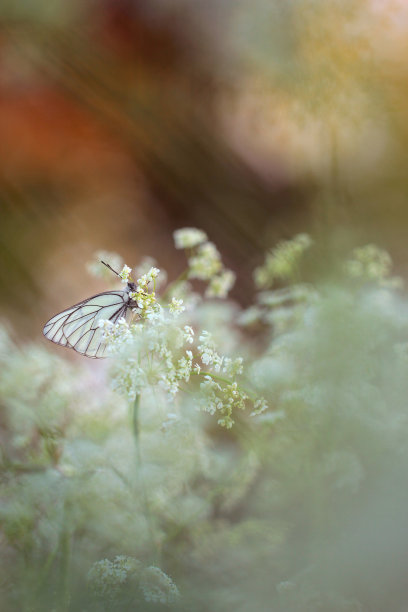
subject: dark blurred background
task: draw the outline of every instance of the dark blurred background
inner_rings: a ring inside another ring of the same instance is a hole
[[[243,303],[250,301],[252,290],[251,272],[269,246],[300,231],[312,233],[318,245],[317,256],[323,262],[332,251],[345,251],[358,243],[375,242],[391,251],[400,275],[405,276],[407,259],[408,63],[408,7],[403,0],[290,0],[80,0],[1,2],[0,13],[0,182],[1,214],[0,241],[0,286],[2,311],[15,327],[30,338],[40,337],[43,322],[53,313],[107,286],[87,275],[85,264],[99,248],[118,252],[133,266],[146,254],[155,257],[172,276],[183,270],[183,256],[173,249],[172,230],[187,225],[202,227],[219,247],[227,265],[239,275],[234,297]]]

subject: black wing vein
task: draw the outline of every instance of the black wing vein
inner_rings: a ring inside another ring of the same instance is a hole
[[[129,310],[129,295],[127,291],[114,291],[98,294],[78,303],[53,317],[45,324],[43,332],[46,337],[57,344],[71,348],[77,352],[92,358],[103,357],[106,349],[106,343],[103,339],[103,333],[99,325],[100,320],[107,319],[115,323],[122,317],[126,317]]]

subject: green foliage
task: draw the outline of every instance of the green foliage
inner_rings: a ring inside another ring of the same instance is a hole
[[[155,301],[162,310],[183,292],[187,311],[160,319],[159,327],[145,307],[137,341],[118,331],[110,361],[111,378],[118,392],[110,390],[102,371],[92,361],[71,365],[50,350],[31,345],[16,347],[3,328],[0,339],[1,453],[0,523],[1,527],[2,611],[51,611],[164,610],[314,612],[401,612],[407,597],[405,574],[408,545],[406,532],[408,437],[408,299],[383,281],[391,273],[388,265],[377,274],[354,274],[310,287],[303,284],[262,292],[256,299],[256,316],[240,311],[231,302],[194,300],[183,279]],[[164,337],[176,372],[188,372],[175,395],[146,369],[153,358],[138,360],[133,351],[143,352],[163,327],[171,331]],[[227,372],[205,374],[173,359],[180,347],[176,327],[182,330],[182,342],[195,347],[191,362],[207,367],[226,363]],[[354,260],[364,259],[365,270],[378,269],[378,250],[372,248],[353,253]],[[236,420],[230,429],[219,427],[209,411],[227,419],[230,395]],[[122,377],[125,366],[133,390],[130,400]],[[233,394],[254,394],[252,408]],[[238,350],[246,369],[242,377],[236,355]],[[141,302],[153,291],[145,283]]]
[[[294,280],[299,278],[299,264],[305,251],[311,247],[312,243],[310,237],[305,234],[299,234],[291,240],[281,241],[272,251],[267,254],[264,265],[256,269],[254,274],[255,282],[258,288],[269,288],[273,286],[276,280],[287,281]]]

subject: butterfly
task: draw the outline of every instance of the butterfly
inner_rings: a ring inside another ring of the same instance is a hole
[[[136,291],[137,287],[135,283],[129,281],[123,290],[109,291],[95,295],[84,300],[53,316],[44,326],[43,333],[45,337],[55,343],[72,349],[81,354],[91,358],[104,358],[107,345],[103,337],[103,331],[99,326],[99,321],[107,319],[115,324],[122,317],[128,320],[132,313],[132,309],[137,307],[137,303],[130,297],[130,293]],[[120,275],[105,262],[101,262],[118,276]]]

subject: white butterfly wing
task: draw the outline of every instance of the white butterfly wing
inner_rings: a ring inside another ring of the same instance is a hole
[[[44,336],[53,342],[62,346],[67,346],[67,341],[63,334],[62,329],[63,325],[69,316],[76,310],[77,306],[74,306],[56,315],[49,320],[45,325],[43,331]]]
[[[93,358],[103,357],[106,349],[106,344],[103,339],[99,323],[100,319],[108,319],[115,323],[121,317],[125,317],[128,311],[129,293],[125,291],[113,291],[99,294],[85,300],[52,317],[45,325],[43,332],[48,339],[58,344],[71,348],[84,355]]]

